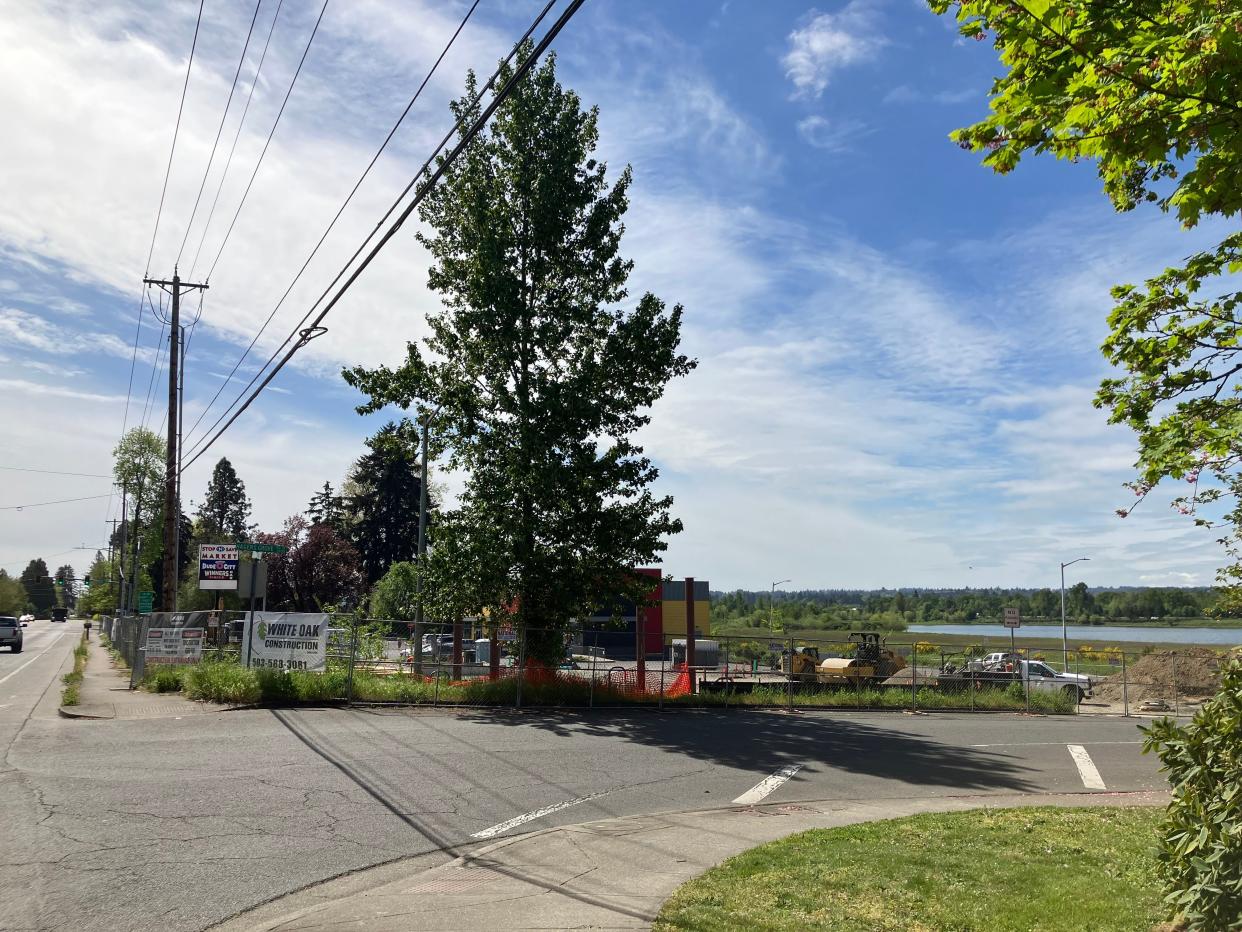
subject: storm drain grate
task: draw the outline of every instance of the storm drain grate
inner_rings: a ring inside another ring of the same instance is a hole
[[[465,893],[478,888],[494,878],[487,871],[470,871],[461,876],[444,875],[427,880],[411,888],[408,892],[413,893],[444,894]]]

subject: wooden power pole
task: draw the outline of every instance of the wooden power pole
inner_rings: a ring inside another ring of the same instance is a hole
[[[182,282],[176,269],[172,280],[144,279],[144,283],[157,286],[171,295],[171,316],[169,322],[168,404],[162,569],[163,582],[159,605],[161,611],[174,611],[178,583],[177,558],[180,512],[178,494],[179,485],[178,464],[178,425],[179,355],[181,334],[180,323],[180,298],[183,293],[195,290],[206,290],[209,285]]]

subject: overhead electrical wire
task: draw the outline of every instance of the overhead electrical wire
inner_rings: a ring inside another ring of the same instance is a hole
[[[113,478],[108,474],[93,474],[28,467],[21,467],[0,465],[0,470],[17,471],[44,474],[68,476],[98,478]]]
[[[201,23],[205,0],[200,0],[191,47],[182,88],[172,140],[163,183],[143,277],[148,277],[154,249],[157,238],[179,132],[191,72]],[[123,437],[128,423],[128,416],[132,394],[133,380],[142,324],[143,304],[145,296],[145,289],[140,297],[127,391],[125,407],[120,435]]]
[[[215,257],[205,277],[209,281],[227,245],[265,156],[305,62],[327,8],[330,0],[325,0],[320,11],[276,117],[239,203]]]
[[[191,437],[230,382],[276,315],[310,264],[361,186],[395,135],[477,8],[481,0],[474,0],[400,115],[361,174],[276,304],[215,393],[187,433],[187,437]],[[538,19],[543,17],[557,0],[550,0]],[[380,224],[388,217],[386,213]]]
[[[300,337],[236,411],[211,437],[205,440],[185,463],[186,468],[209,449],[249,406],[298,350],[313,338],[321,323],[367,267],[394,236],[448,168],[481,130],[495,111],[530,70],[546,49],[586,0],[571,0],[570,4],[501,88],[450,152],[445,155],[392,225],[365,257],[314,319],[309,328],[302,330],[296,328],[277,351],[277,354],[299,332]],[[415,175],[406,191],[427,171],[439,150],[443,148],[456,130],[456,125]],[[329,286],[329,291],[349,267],[348,263]],[[488,83],[489,87],[500,72],[499,67]],[[309,310],[298,327],[309,318]],[[274,353],[264,368],[277,357]]]
[[[193,39],[178,110],[173,137],[168,160],[154,229],[148,255],[144,277],[149,273],[150,267],[171,172],[185,100],[200,28],[205,0],[200,1]]]
[[[237,396],[211,426],[206,433],[216,429],[234,407],[258,380],[299,331],[322,301],[360,255],[427,169],[433,160],[449,141],[454,133],[462,129],[459,120],[445,135],[429,157],[389,207],[367,236],[285,339]],[[557,1],[549,0],[492,74],[482,89],[476,94],[475,101],[481,100],[483,95],[493,87],[503,67],[510,63],[523,43],[527,41]],[[190,451],[203,442],[205,435],[195,442]]]
[[[191,266],[189,277],[192,278],[200,256],[231,166],[258,82],[276,24],[283,6],[283,0],[279,0],[269,28],[264,47],[254,73],[251,77],[249,92],[216,190]]]
[[[183,235],[183,240],[178,252],[175,265],[179,265],[191,230],[214,159],[245,59],[257,19],[263,0],[257,0],[252,18],[234,76],[209,157],[192,210]]]
[[[111,493],[106,493],[99,495],[75,498],[17,505],[0,506],[0,511],[7,510],[22,510],[29,508],[40,507],[50,505],[93,500],[108,498]]]
[[[163,314],[163,295],[161,295],[159,312],[157,312],[154,303],[148,300],[153,316],[160,321],[160,328],[152,361],[152,367],[139,425],[145,429],[154,397],[154,383],[159,371],[163,366],[161,359],[165,352],[164,334],[169,321]]]

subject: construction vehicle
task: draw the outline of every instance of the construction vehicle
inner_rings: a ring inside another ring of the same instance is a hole
[[[806,647],[796,651],[790,657],[786,672],[796,682],[807,684],[834,685],[861,685],[881,682],[908,666],[903,658],[883,646],[878,632],[851,632],[847,638],[854,647],[852,656],[820,659],[818,647]]]

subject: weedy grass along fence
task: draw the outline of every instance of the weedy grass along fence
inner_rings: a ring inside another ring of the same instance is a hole
[[[429,625],[420,643],[413,642],[404,623],[332,616],[321,670],[246,669],[240,647],[248,634],[242,614],[202,616],[191,621],[209,628],[198,663],[149,665],[144,658],[150,628],[171,623],[176,616],[142,616],[105,619],[102,628],[113,650],[131,667],[133,683],[158,692],[180,691],[193,698],[223,702],[272,704],[350,702],[418,704],[585,707],[623,705],[782,708],[888,709],[1190,715],[1215,692],[1226,651],[1198,648],[1160,651],[1084,645],[1065,651],[1024,645],[1019,638],[1011,655],[1009,640],[950,646],[925,639],[887,639],[876,647],[840,631],[816,638],[773,636],[767,639],[699,636],[692,656],[683,638],[664,637],[662,649],[641,658],[605,655],[593,630],[570,632],[561,663],[555,669],[526,658],[521,638],[512,632],[490,632],[470,622],[458,627]]]

